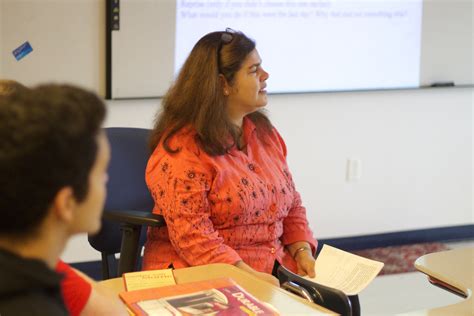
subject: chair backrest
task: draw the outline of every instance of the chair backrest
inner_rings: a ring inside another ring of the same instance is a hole
[[[312,302],[329,309],[343,316],[355,316],[352,310],[351,301],[348,296],[343,293],[342,291],[316,283],[312,282],[297,275],[291,272],[282,266],[279,266],[277,272],[280,283],[283,288],[307,299]]]
[[[154,206],[154,202],[145,183],[145,172],[148,159],[150,155],[147,144],[150,130],[138,128],[106,128],[105,131],[108,137],[111,147],[111,158],[108,169],[107,196],[104,209],[106,211],[120,210],[141,211],[151,212]],[[103,253],[110,254],[120,253],[122,236],[121,227],[119,223],[102,219],[102,226],[100,232],[95,235],[90,235],[88,239],[93,248]],[[146,229],[142,229],[140,240],[140,246],[143,246],[146,236]]]

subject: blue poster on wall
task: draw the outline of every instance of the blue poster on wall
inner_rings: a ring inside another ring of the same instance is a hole
[[[31,52],[33,51],[33,50],[29,42],[27,41],[21,45],[12,52],[17,61],[19,61],[20,60]]]

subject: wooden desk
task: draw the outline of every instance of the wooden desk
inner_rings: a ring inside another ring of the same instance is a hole
[[[417,315],[474,315],[474,301],[472,296],[472,292],[474,287],[474,248],[457,249],[424,255],[415,261],[415,268],[428,275],[430,282],[451,292],[458,292],[459,295],[467,298],[459,303],[438,308],[418,312]]]
[[[305,300],[278,287],[272,285],[232,265],[226,264],[212,264],[208,265],[173,270],[175,279],[178,284],[205,280],[222,277],[229,277],[233,279],[246,290],[257,298],[261,300],[269,303],[277,309],[281,315],[318,315],[335,314],[334,312],[312,303]],[[122,278],[109,279],[109,280],[99,282],[118,293],[124,291]]]

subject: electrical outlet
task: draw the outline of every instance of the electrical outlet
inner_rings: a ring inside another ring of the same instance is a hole
[[[348,160],[347,158],[346,173],[346,181],[349,182],[356,182],[360,179],[361,175],[361,168],[362,168],[360,159],[350,158]]]

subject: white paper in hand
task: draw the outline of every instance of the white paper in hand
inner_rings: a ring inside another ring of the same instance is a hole
[[[347,295],[355,295],[359,293],[374,279],[384,266],[383,262],[367,259],[327,245],[324,245],[316,260],[315,268],[316,278],[303,277],[313,282],[341,290]]]

